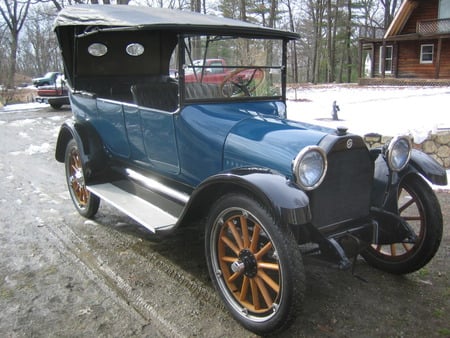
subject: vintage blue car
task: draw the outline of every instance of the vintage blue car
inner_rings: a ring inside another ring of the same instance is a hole
[[[419,270],[433,258],[440,244],[443,222],[439,203],[426,180],[439,184],[447,184],[446,172],[435,161],[423,153],[413,150],[409,136],[397,136],[385,147],[369,150],[362,138],[341,128],[334,130],[288,120],[286,116],[286,88],[288,43],[299,38],[296,34],[223,18],[183,11],[131,6],[88,6],[64,8],[55,20],[55,31],[62,51],[73,117],[62,125],[57,141],[56,160],[65,163],[68,188],[76,209],[85,217],[93,217],[98,210],[100,198],[110,203],[156,234],[167,234],[191,221],[204,225],[206,259],[212,282],[235,319],[248,329],[260,335],[284,330],[300,311],[306,286],[302,256],[311,255],[324,258],[342,268],[350,268],[354,256],[361,254],[370,265],[391,273],[404,274]],[[219,67],[205,61],[212,59],[221,61]]]

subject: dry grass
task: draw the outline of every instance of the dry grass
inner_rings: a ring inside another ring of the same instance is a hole
[[[11,104],[24,103],[33,102],[37,95],[37,91],[35,88],[31,88],[27,87],[28,88],[21,88],[10,90],[0,90],[0,105],[7,105]]]

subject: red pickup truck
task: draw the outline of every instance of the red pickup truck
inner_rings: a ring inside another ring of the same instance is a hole
[[[230,96],[243,95],[250,96],[263,81],[265,77],[265,71],[261,68],[243,68],[227,66],[225,59],[216,59],[194,60],[191,65],[185,66],[185,83],[198,83],[218,85],[223,96]],[[210,96],[211,93],[202,92],[201,96]],[[198,92],[193,96],[199,96]]]
[[[224,59],[208,59],[204,60],[194,60],[192,65],[187,66],[185,69],[185,82],[192,82],[215,83],[220,84],[224,80],[227,75],[231,73],[231,69],[226,68],[226,63]]]
[[[65,84],[65,80],[61,74],[57,76],[57,77],[54,83],[49,85],[39,86],[37,90],[37,96],[35,101],[43,103],[47,103],[54,109],[58,110],[64,105],[70,105],[68,94],[68,90]]]

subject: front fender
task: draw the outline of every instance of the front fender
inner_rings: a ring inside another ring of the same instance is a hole
[[[414,240],[416,235],[405,220],[400,217],[398,201],[399,197],[399,189],[401,182],[411,176],[420,176],[435,184],[447,184],[447,180],[446,171],[432,158],[426,154],[417,150],[413,150],[411,154],[411,158],[406,168],[397,173],[390,170],[383,155],[379,152],[375,162],[374,181],[373,179],[371,214],[378,223],[378,244],[387,244],[402,241],[406,238]]]
[[[425,178],[430,182],[437,185],[447,185],[447,175],[445,170],[438,162],[428,155],[420,151],[413,149],[411,154],[411,158],[409,163],[405,169],[398,173],[392,172],[389,168],[381,152],[375,161],[374,182],[372,192],[372,206],[389,210],[390,211],[396,211],[397,203],[397,197],[398,187],[402,179],[408,175],[414,174],[423,176]]]
[[[436,185],[448,185],[447,179],[446,170],[434,159],[430,156],[420,151],[413,149],[411,156],[410,164],[408,169],[406,170],[418,172],[432,183]]]
[[[267,208],[272,211],[275,218],[282,224],[304,224],[311,221],[311,214],[309,206],[309,199],[306,194],[283,176],[267,169],[251,168],[242,168],[240,169],[234,169],[208,178],[197,187],[191,196],[190,201],[185,209],[185,215],[202,214],[212,206],[213,202],[226,193],[240,191],[244,193],[250,194],[258,200]]]
[[[55,153],[55,159],[60,162],[65,162],[65,153],[67,145],[71,139],[74,139],[77,143],[80,153],[82,164],[87,177],[93,177],[96,173],[100,172],[105,168],[108,158],[104,149],[102,141],[93,127],[87,123],[80,122],[70,119],[63,123],[60,129],[57,141]]]

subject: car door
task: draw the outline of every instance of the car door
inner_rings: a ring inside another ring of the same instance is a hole
[[[92,121],[100,135],[104,144],[110,153],[114,156],[125,158],[130,158],[130,149],[124,121],[124,113],[122,104],[106,99],[98,98],[96,99],[97,107],[97,118],[94,118]]]
[[[174,120],[175,113],[166,112],[156,109],[138,106],[124,106],[126,125],[132,158],[136,162],[140,162],[162,172],[166,173],[177,174],[179,171],[179,166],[178,153],[175,139]]]

